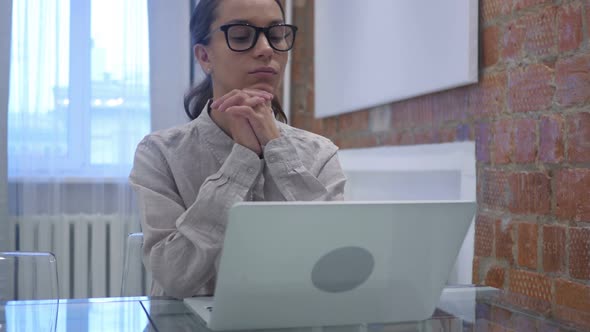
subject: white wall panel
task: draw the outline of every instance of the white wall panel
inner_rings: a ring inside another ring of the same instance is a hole
[[[477,82],[477,41],[478,5],[476,0],[448,0],[444,1],[420,0],[324,0],[315,2],[315,115],[320,118],[354,111],[434,92]]]

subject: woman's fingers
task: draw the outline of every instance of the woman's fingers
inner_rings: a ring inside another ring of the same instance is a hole
[[[231,91],[213,101],[210,106],[212,107],[210,108],[218,108],[218,106],[222,104],[225,100],[232,97],[237,94],[241,92],[241,90],[239,90],[235,89]]]
[[[221,101],[221,102],[216,105],[212,105],[212,108],[216,108],[220,111],[223,112],[229,107],[239,105],[243,105],[245,100],[250,97],[243,93],[237,93],[225,98]]]
[[[243,106],[237,105],[239,106],[232,106],[226,109],[225,111],[233,115],[253,120],[256,115],[256,114],[252,108],[253,107],[247,106]]]
[[[222,104],[217,107],[218,111],[225,112],[229,108],[235,106],[242,106],[255,107],[262,104],[266,101],[264,98],[257,96],[252,97],[244,94],[239,94],[225,100]]]
[[[253,89],[243,89],[241,90],[235,89],[212,102],[211,107],[213,108],[224,109],[232,105],[237,105],[245,100],[250,97],[258,97],[262,98],[266,100],[272,100],[273,95],[265,91]]]
[[[249,130],[252,131],[258,143],[265,144],[269,141],[280,136],[279,128],[276,126],[271,104],[273,95],[264,91],[253,89],[245,89],[241,90],[234,90],[221,97],[210,105],[217,111],[224,112],[234,117],[235,127],[232,131],[232,138],[234,133],[241,134],[243,129],[239,124],[244,122],[235,120],[240,119],[247,120]],[[246,140],[240,137],[239,141],[249,146],[253,145],[245,142]]]
[[[258,155],[262,154],[262,149],[258,140],[249,122],[246,118],[239,117],[235,117],[230,124],[230,131],[233,139],[237,143],[253,151]]]
[[[257,96],[262,97],[268,100],[272,100],[274,97],[274,95],[270,93],[263,90],[251,89],[242,89],[244,92],[252,96]]]

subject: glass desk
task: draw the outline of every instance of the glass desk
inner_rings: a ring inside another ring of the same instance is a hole
[[[122,298],[81,299],[53,301],[18,301],[0,304],[0,331],[161,331],[209,331],[200,320],[181,300],[159,297],[128,297]],[[280,330],[286,332],[368,332],[435,331],[583,331],[589,328],[550,318],[551,305],[538,300],[488,287],[466,286],[454,286],[445,288],[437,308],[432,317],[425,321],[388,324],[365,324],[350,326],[298,328]]]

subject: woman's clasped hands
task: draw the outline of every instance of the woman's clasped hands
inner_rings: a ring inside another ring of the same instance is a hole
[[[263,152],[263,147],[271,140],[280,136],[280,132],[275,122],[274,114],[271,105],[272,99],[275,97],[270,93],[262,90],[252,89],[235,89],[210,103],[212,110],[227,114],[229,117],[229,130],[233,140],[237,143],[253,151],[258,155],[261,156]]]

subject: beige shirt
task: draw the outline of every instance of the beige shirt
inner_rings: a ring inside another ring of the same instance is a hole
[[[151,295],[169,295],[179,298],[213,293],[219,255],[222,246],[229,208],[236,202],[247,201],[289,201],[342,200],[346,179],[341,169],[337,155],[337,147],[324,137],[277,122],[282,137],[270,141],[263,149],[264,158],[260,159],[254,152],[236,143],[214,123],[205,109],[198,118],[184,125],[150,134],[139,143],[129,181],[137,194],[144,240],[144,263],[153,277]]]

